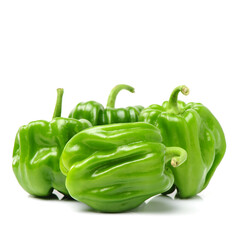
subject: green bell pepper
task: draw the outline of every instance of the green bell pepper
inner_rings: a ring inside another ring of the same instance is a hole
[[[142,106],[129,107],[125,108],[115,108],[115,103],[117,95],[120,91],[124,89],[134,93],[134,88],[128,85],[121,84],[114,87],[110,93],[108,99],[106,108],[103,107],[103,105],[95,101],[81,102],[73,109],[69,115],[70,118],[81,119],[86,119],[91,122],[93,126],[97,125],[101,125],[115,123],[137,122],[139,114],[143,108]]]
[[[60,168],[63,174],[66,175],[66,186],[71,196],[75,199],[84,203],[97,210],[105,212],[122,212],[137,207],[147,199],[153,196],[166,191],[174,184],[174,178],[172,172],[169,168],[165,168],[165,164],[170,161],[173,167],[179,166],[186,160],[187,156],[186,151],[178,147],[166,147],[161,143],[162,139],[159,129],[150,124],[136,122],[138,123],[124,123],[96,126],[82,131],[75,135],[66,145],[62,153],[60,161]]]
[[[163,143],[167,146],[176,146],[181,147],[187,151],[188,157],[187,162],[178,168],[171,168],[175,178],[175,185],[177,189],[179,197],[184,198],[192,197],[205,189],[224,155],[226,148],[226,143],[223,131],[218,121],[208,109],[201,104],[191,102],[187,104],[181,101],[177,101],[180,90],[184,95],[188,95],[189,89],[185,86],[179,86],[173,90],[169,100],[164,102],[162,106],[155,104],[150,106],[142,111],[138,120],[150,123],[158,127],[163,138]]]
[[[13,152],[13,160],[12,165],[14,173],[18,181],[22,188],[32,195],[42,197],[46,197],[52,194],[53,188],[64,194],[68,195],[68,192],[65,186],[65,177],[61,172],[59,166],[59,159],[65,145],[71,137],[82,130],[91,126],[90,122],[83,119],[80,121],[75,119],[61,118],[61,113],[63,89],[57,89],[57,100],[52,121],[49,122],[44,120],[34,121],[31,122],[27,125],[20,127],[16,135]]]

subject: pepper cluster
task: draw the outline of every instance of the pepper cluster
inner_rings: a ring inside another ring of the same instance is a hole
[[[50,122],[44,120],[34,121],[19,128],[15,140],[13,152],[13,171],[20,185],[30,194],[40,197],[47,197],[51,195],[54,189],[77,200],[85,203],[96,210],[104,212],[121,212],[135,208],[151,197],[160,194],[169,194],[176,190],[177,194],[180,198],[191,198],[206,188],[217,167],[222,159],[226,149],[226,143],[223,131],[218,121],[208,109],[199,103],[186,103],[177,100],[179,92],[188,96],[189,90],[184,84],[174,89],[169,99],[161,105],[154,104],[146,108],[140,106],[121,108],[114,107],[117,94],[124,89],[134,93],[134,88],[128,85],[120,84],[113,88],[109,96],[106,109],[99,103],[92,101],[79,103],[71,112],[68,118],[61,117],[63,89],[57,89],[57,99],[53,117]]]

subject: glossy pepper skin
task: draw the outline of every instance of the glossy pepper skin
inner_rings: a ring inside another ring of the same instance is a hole
[[[208,109],[200,103],[195,103],[191,102],[187,104],[181,101],[177,101],[179,91],[188,96],[189,89],[183,85],[174,89],[170,97],[169,101],[165,101],[162,106],[155,104],[150,106],[142,111],[139,120],[150,123],[159,128],[163,139],[163,143],[167,146],[176,146],[184,148],[188,154],[188,158],[185,164],[176,169],[171,167],[175,180],[175,185],[177,189],[179,198],[189,198],[199,193],[206,188],[217,167],[224,155],[226,148],[226,143],[223,131],[218,121]]]
[[[49,122],[44,120],[35,121],[31,122],[27,125],[20,127],[16,135],[13,152],[13,160],[12,165],[14,173],[19,183],[29,194],[41,197],[46,197],[52,194],[53,188],[64,194],[68,195],[68,192],[65,186],[65,177],[61,172],[59,166],[59,159],[65,145],[71,137],[80,131],[91,126],[90,122],[83,120],[79,121],[75,119],[61,118],[61,109],[63,89],[57,89],[58,95],[55,109],[52,121]]]
[[[116,123],[137,122],[139,114],[143,108],[142,106],[138,106],[123,108],[114,108],[117,95],[120,91],[124,89],[134,93],[134,88],[128,85],[121,84],[114,87],[110,93],[107,104],[106,108],[103,107],[103,105],[95,101],[81,102],[73,109],[69,115],[70,118],[81,119],[86,119],[91,122],[93,126],[100,125]]]
[[[147,123],[121,123],[101,126],[96,126],[85,130],[77,134],[68,142],[63,151],[60,161],[60,167],[62,172],[67,176],[66,181],[66,186],[71,196],[75,199],[85,203],[96,210],[104,212],[120,212],[129,210],[138,206],[150,197],[168,190],[174,184],[174,178],[170,169],[165,167],[165,163],[169,161],[175,167],[183,163],[187,157],[186,151],[177,147],[166,148],[161,142],[162,138],[158,129],[152,125]]]

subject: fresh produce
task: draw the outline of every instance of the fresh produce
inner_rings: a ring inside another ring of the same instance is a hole
[[[72,136],[86,128],[91,127],[91,123],[84,119],[80,120],[59,117],[61,116],[61,112],[63,89],[57,89],[57,100],[52,120],[50,122],[43,120],[33,121],[26,125],[20,127],[16,135],[13,152],[13,161],[12,165],[14,173],[19,183],[22,187],[25,190],[30,194],[41,197],[46,197],[52,194],[53,188],[64,194],[68,195],[68,192],[65,186],[65,177],[61,172],[59,166],[59,160],[63,149],[65,145]]]
[[[169,101],[165,101],[162,106],[154,104],[143,110],[138,120],[150,123],[158,127],[161,133],[163,139],[163,143],[168,147],[173,146],[183,147],[188,152],[188,158],[185,164],[178,168],[174,168],[169,165],[173,172],[175,180],[174,184],[177,189],[179,197],[184,198],[192,197],[206,188],[217,167],[222,159],[224,155],[226,147],[226,143],[223,131],[218,121],[208,109],[200,103],[195,103],[191,102],[186,104],[182,101],[178,101],[178,95],[180,91],[183,95],[188,95],[190,89],[183,85],[174,89],[170,97]]]
[[[169,168],[165,168],[165,165],[168,161],[174,167],[180,166],[187,159],[187,154],[185,150],[177,147],[166,148],[161,142],[162,140],[159,129],[147,123],[131,123],[113,124],[93,127],[80,132],[69,141],[63,150],[60,162],[61,170],[67,177],[66,182],[66,186],[71,196],[77,200],[83,202],[97,210],[107,212],[122,212],[136,207],[152,196],[166,191],[173,185],[174,179],[172,172]]]
[[[117,95],[123,89],[128,91],[134,93],[134,88],[128,85],[123,84],[119,84],[113,88],[109,95],[106,108],[101,104],[95,101],[81,102],[73,109],[69,115],[70,118],[81,119],[86,119],[91,122],[93,126],[100,125],[116,123],[137,122],[139,114],[143,108],[142,106],[138,106],[123,108],[115,108],[115,103]]]
[[[176,190],[176,196],[183,198],[189,198],[195,196],[207,187],[226,150],[226,140],[220,124],[210,111],[200,103],[186,103],[178,100],[178,93],[188,95],[189,90],[184,84],[174,89],[169,99],[161,105],[155,104],[151,105],[145,109],[141,106],[122,108],[115,108],[116,95],[122,90],[135,91],[130,85],[120,84],[113,88],[109,96],[106,108],[94,101],[84,102],[79,103],[71,112],[68,118],[61,117],[63,89],[57,89],[57,99],[53,117],[50,122],[43,120],[33,121],[19,128],[14,142],[12,167],[19,184],[30,194],[39,197],[49,197],[56,190],[86,204],[96,210],[103,212],[122,212],[136,208],[149,198],[161,194],[169,194]]]

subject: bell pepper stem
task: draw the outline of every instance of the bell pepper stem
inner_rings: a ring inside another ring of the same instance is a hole
[[[114,108],[115,106],[115,104],[116,98],[119,92],[124,89],[129,91],[130,92],[134,93],[134,88],[128,85],[122,84],[118,84],[120,85],[115,86],[111,91],[108,98],[107,104],[107,108]]]
[[[189,93],[189,89],[188,87],[184,85],[179,85],[181,86],[176,87],[173,91],[169,99],[168,106],[168,112],[171,112],[177,114],[181,111],[179,110],[177,100],[178,102],[178,95],[180,91],[183,95],[188,95]]]
[[[178,167],[179,166],[187,160],[187,153],[183,148],[177,147],[166,147],[165,158],[165,163],[171,161],[171,165],[174,167]]]
[[[62,103],[62,99],[64,90],[62,88],[58,88],[57,91],[57,98],[55,107],[54,111],[53,116],[52,118],[61,117]]]

